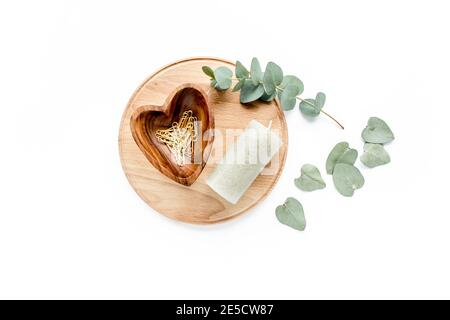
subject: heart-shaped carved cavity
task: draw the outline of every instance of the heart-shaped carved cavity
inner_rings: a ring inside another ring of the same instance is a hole
[[[198,177],[202,171],[209,157],[214,137],[214,120],[212,112],[208,105],[207,97],[202,88],[193,84],[184,84],[176,89],[167,98],[163,106],[145,105],[137,108],[131,118],[130,124],[133,137],[138,146],[152,165],[169,178],[183,185],[190,186]],[[188,117],[189,122],[195,124],[194,129],[195,135],[191,137],[185,128],[191,129],[186,123]],[[160,138],[164,132],[164,136],[169,135],[169,141]],[[180,157],[179,150],[183,150],[183,157]],[[187,141],[185,137],[184,133],[188,134]],[[193,139],[189,144],[189,137]],[[184,148],[185,144],[191,148]]]

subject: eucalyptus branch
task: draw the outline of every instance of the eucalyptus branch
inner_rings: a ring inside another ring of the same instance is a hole
[[[233,73],[229,68],[222,66],[214,70],[207,66],[202,67],[203,72],[210,77],[211,85],[218,90],[224,91],[230,88],[233,80],[238,82],[233,86],[233,91],[240,91],[240,103],[248,103],[256,100],[271,101],[278,96],[282,109],[286,111],[291,110],[296,106],[296,100],[300,101],[299,106],[300,111],[305,115],[311,117],[316,117],[321,113],[327,116],[331,119],[343,129],[345,128],[332,116],[322,109],[325,103],[326,97],[324,93],[318,92],[315,99],[304,99],[299,96],[304,90],[303,82],[295,76],[291,75],[283,75],[282,69],[276,64],[272,62],[268,63],[264,72],[261,69],[260,64],[257,58],[252,58],[250,71],[246,69],[241,62],[237,61],[235,71],[235,77],[233,77]]]

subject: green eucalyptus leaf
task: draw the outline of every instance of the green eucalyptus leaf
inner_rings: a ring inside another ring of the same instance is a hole
[[[352,165],[354,164],[357,158],[358,154],[357,150],[350,148],[348,142],[341,142],[337,144],[331,151],[327,158],[326,163],[326,171],[328,174],[332,174],[337,163],[344,163]]]
[[[203,66],[202,69],[202,71],[212,79],[215,79],[214,72],[209,66]]]
[[[266,66],[266,73],[268,69],[269,70],[270,70],[272,74],[274,84],[277,86],[281,84],[283,80],[283,72],[281,68],[276,64],[273,62],[269,62]]]
[[[324,93],[320,92],[318,92],[316,96],[315,103],[316,107],[320,109],[322,109],[325,103],[326,97],[326,95]]]
[[[250,79],[245,79],[242,87],[240,93],[240,102],[243,103],[248,103],[259,99],[264,93],[264,88],[262,84],[260,84],[254,85],[253,81]]]
[[[298,94],[298,87],[294,85],[288,85],[287,87],[283,89],[280,96],[280,100],[281,106],[283,110],[291,110],[295,107],[296,103],[296,97]]]
[[[216,79],[217,83],[216,88],[220,90],[226,90],[230,88],[232,83],[231,79],[233,75],[233,72],[228,68],[223,66],[218,68],[214,71],[215,81]]]
[[[210,83],[211,87],[216,88],[217,84],[217,81],[215,79],[211,79]]]
[[[379,144],[365,143],[364,148],[364,152],[360,159],[363,164],[370,168],[374,168],[374,167],[386,164],[390,162],[390,157],[388,153],[381,144]]]
[[[264,73],[263,79],[263,83],[264,89],[266,94],[271,95],[276,92],[276,85],[274,79],[273,73],[270,69],[266,69],[266,70]]]
[[[259,84],[263,79],[263,74],[261,69],[260,64],[257,58],[253,58],[251,64],[251,78],[255,86]]]
[[[223,79],[221,80],[217,80],[217,86],[216,84],[215,88],[220,91],[224,91],[228,90],[231,86],[232,84],[231,79]]]
[[[355,163],[358,156],[358,151],[355,149],[350,148],[344,152],[339,158],[336,163],[344,163],[353,165]]]
[[[364,178],[359,170],[354,166],[349,164],[343,163],[338,163],[335,167],[333,173],[333,181],[336,188],[338,192],[345,196],[349,197],[353,196],[355,190],[360,189],[364,184]]]
[[[219,78],[230,78],[234,75],[233,74],[232,70],[227,67],[223,66],[220,67],[219,67],[214,71],[214,75],[216,79]]]
[[[302,94],[304,90],[304,86],[302,82],[298,77],[291,75],[286,75],[285,77],[284,75],[282,82],[279,86],[282,89],[286,88],[289,85],[293,85],[297,87],[298,88],[298,92],[297,95]]]
[[[236,61],[236,65],[235,72],[237,78],[240,79],[244,78],[248,78],[249,74],[249,72],[245,67],[240,61]]]
[[[304,99],[299,103],[300,111],[305,115],[311,117],[317,117],[320,113],[320,108],[316,106],[316,101],[313,99]]]
[[[294,198],[290,197],[286,199],[283,205],[278,206],[276,209],[276,216],[279,221],[283,224],[295,229],[301,231],[305,230],[306,225],[306,221],[303,208],[300,202]]]
[[[384,144],[390,142],[394,140],[394,134],[386,123],[382,119],[375,117],[371,117],[368,121],[366,128],[362,132],[362,137],[365,142],[374,143],[379,143]]]
[[[276,92],[275,92],[271,95],[266,94],[268,93],[264,93],[260,98],[260,100],[264,101],[269,102],[274,100],[276,96]]]
[[[309,164],[304,164],[301,169],[301,173],[300,177],[294,180],[295,185],[300,189],[304,191],[313,191],[318,189],[322,189],[326,187],[326,185],[319,172],[318,168],[313,165]]]
[[[246,79],[240,79],[236,85],[234,87],[232,91],[235,92],[241,90],[242,86],[243,87],[245,80]]]

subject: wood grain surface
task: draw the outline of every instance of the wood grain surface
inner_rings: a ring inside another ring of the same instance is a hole
[[[229,90],[225,92],[220,92],[210,87],[208,78],[201,70],[202,65],[208,65],[214,68],[224,65],[234,69],[234,63],[222,59],[203,57],[198,57],[178,61],[164,67],[153,74],[134,92],[123,114],[119,132],[119,149],[122,166],[129,183],[142,199],[155,210],[173,219],[189,223],[206,224],[221,222],[235,217],[262,201],[272,189],[276,183],[283,169],[288,149],[288,134],[284,114],[276,101],[268,103],[258,101],[245,105],[239,103],[239,93],[234,93]],[[208,104],[214,115],[216,134],[212,147],[211,154],[203,170],[195,182],[190,186],[181,185],[163,174],[150,163],[133,138],[130,126],[130,121],[138,108],[144,106],[162,106],[175,89],[187,83],[193,83],[202,88],[208,97]],[[267,126],[271,122],[271,128],[279,134],[283,144],[278,153],[257,178],[237,204],[233,205],[222,198],[206,184],[206,178],[214,169],[229,144],[229,130],[244,130],[252,118]]]

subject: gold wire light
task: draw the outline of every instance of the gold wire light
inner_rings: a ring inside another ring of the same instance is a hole
[[[192,109],[187,111],[183,112],[182,116],[178,122],[173,122],[171,127],[167,129],[161,129],[156,131],[156,135],[157,139],[168,147],[174,157],[177,164],[182,165],[186,164],[186,158],[191,159],[194,148],[194,144],[197,140],[197,133],[195,127],[195,122],[198,120],[193,115]]]

